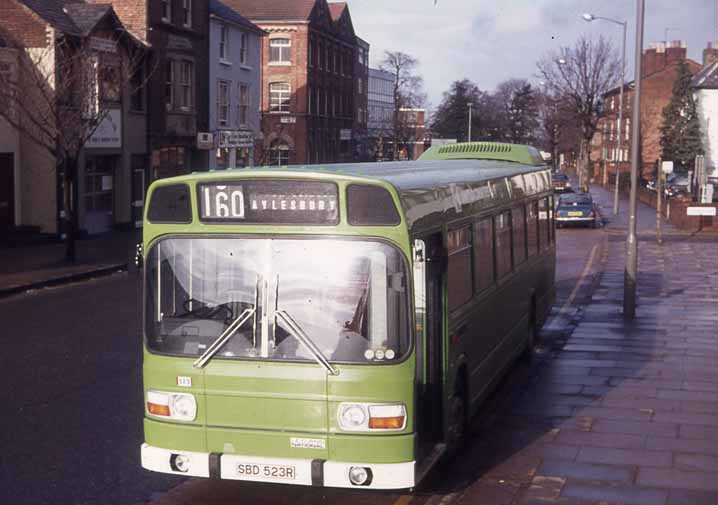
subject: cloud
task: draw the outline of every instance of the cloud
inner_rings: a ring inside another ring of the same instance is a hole
[[[620,27],[604,22],[585,23],[579,17],[582,12],[593,12],[600,15],[628,21],[627,57],[632,61],[635,23],[635,2],[627,0],[608,0],[598,3],[593,0],[438,0],[436,7],[433,0],[348,0],[356,33],[371,44],[370,59],[372,66],[377,66],[385,51],[400,50],[418,58],[430,100],[435,106],[453,81],[466,77],[477,83],[482,90],[493,90],[498,83],[509,78],[532,78],[536,72],[535,63],[546,53],[574,43],[581,34],[592,36],[604,35],[611,39],[616,47],[620,47]],[[687,40],[690,57],[700,61],[702,50],[708,40],[718,40],[718,0],[683,0],[678,4],[673,0],[652,0],[647,3],[645,42],[664,39],[664,28],[670,27],[669,37]]]

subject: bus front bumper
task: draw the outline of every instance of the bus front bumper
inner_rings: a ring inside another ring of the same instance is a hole
[[[141,450],[142,467],[151,471],[181,475],[199,477],[314,486],[378,489],[403,489],[415,487],[415,461],[382,464],[353,462],[342,462],[314,459],[273,458],[225,454],[179,451],[155,447],[142,443]],[[350,474],[354,476],[355,482],[350,479]]]

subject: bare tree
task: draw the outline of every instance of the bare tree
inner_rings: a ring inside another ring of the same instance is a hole
[[[556,53],[549,53],[537,63],[538,70],[550,93],[569,104],[575,126],[578,130],[580,135],[579,151],[580,155],[579,176],[580,184],[583,189],[587,188],[585,173],[590,162],[591,140],[597,128],[601,104],[601,96],[616,83],[620,74],[620,60],[608,40],[602,37],[597,40],[581,37],[574,47],[563,47]]]
[[[394,87],[393,92],[394,100],[393,123],[393,138],[394,160],[399,159],[399,146],[404,145],[415,136],[415,126],[411,120],[411,115],[402,114],[401,109],[420,107],[426,103],[426,96],[423,90],[423,78],[415,73],[419,62],[408,54],[398,51],[385,51],[384,59],[380,64],[380,69],[391,73],[394,77]]]
[[[96,47],[97,38],[63,35],[43,48],[27,48],[8,34],[2,35],[17,54],[14,72],[0,72],[0,116],[22,136],[47,153],[54,161],[59,183],[58,194],[62,196],[62,216],[66,245],[66,260],[73,263],[76,259],[75,242],[78,225],[78,191],[77,187],[78,161],[82,150],[112,108],[118,108],[124,91],[134,92],[145,85],[151,72],[145,67],[145,49],[126,32],[119,31],[101,48]]]

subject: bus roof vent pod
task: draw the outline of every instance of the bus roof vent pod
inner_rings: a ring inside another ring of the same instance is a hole
[[[419,160],[449,160],[466,159],[491,160],[512,162],[532,166],[544,166],[544,160],[537,149],[528,145],[488,142],[471,142],[432,147],[422,154]]]

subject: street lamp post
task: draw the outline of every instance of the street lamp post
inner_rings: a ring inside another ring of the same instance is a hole
[[[619,99],[618,137],[617,142],[618,161],[616,167],[616,175],[614,191],[614,197],[613,212],[614,216],[618,215],[619,209],[619,193],[620,167],[622,156],[622,138],[623,116],[623,99],[625,83],[626,38],[627,26],[627,22],[599,16],[587,13],[582,16],[585,21],[590,22],[598,19],[621,25],[623,29],[622,47],[621,76]]]
[[[638,257],[636,231],[636,207],[637,177],[639,158],[640,101],[641,95],[642,77],[641,73],[644,23],[645,0],[637,0],[637,19],[635,57],[635,91],[633,108],[631,158],[631,180],[629,204],[629,215],[628,230],[626,242],[627,249],[626,256],[626,263],[624,277],[624,289],[623,312],[625,318],[631,319],[635,317],[637,282],[637,271]]]
[[[468,142],[471,142],[471,138],[472,118],[472,112],[473,102],[469,102],[467,103],[468,109]]]

